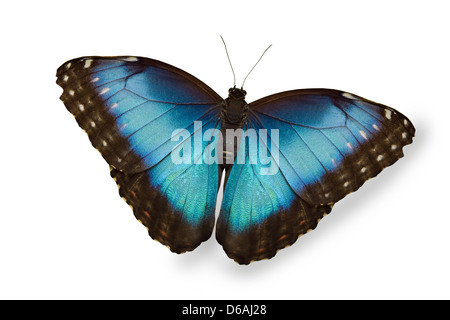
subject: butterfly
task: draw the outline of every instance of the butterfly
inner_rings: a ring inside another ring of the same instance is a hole
[[[291,245],[302,235],[316,227],[320,219],[329,213],[334,204],[403,156],[402,147],[411,143],[415,130],[411,122],[397,110],[347,92],[329,89],[303,89],[277,93],[251,103],[245,102],[246,90],[233,86],[225,100],[203,82],[186,72],[163,62],[144,57],[124,56],[109,57],[91,56],[70,60],[57,69],[57,83],[64,90],[60,98],[109,165],[112,178],[116,181],[121,196],[131,206],[135,216],[148,230],[149,235],[176,253],[191,251],[209,238],[216,224],[216,238],[228,256],[240,264],[271,258],[281,249]],[[215,211],[219,185],[224,178],[224,192],[219,215],[216,222]]]

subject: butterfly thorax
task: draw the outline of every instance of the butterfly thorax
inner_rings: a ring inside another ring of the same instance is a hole
[[[229,96],[225,100],[223,107],[222,114],[222,118],[224,122],[235,125],[242,126],[244,120],[246,119],[247,115],[248,106],[245,100],[246,92],[245,90],[236,88],[229,88]]]

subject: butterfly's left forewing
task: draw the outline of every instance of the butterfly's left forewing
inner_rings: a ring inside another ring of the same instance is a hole
[[[218,105],[223,99],[202,82],[186,72],[157,60],[135,57],[84,57],[66,62],[57,71],[57,82],[64,90],[61,98],[69,111],[74,115],[80,127],[86,131],[93,145],[102,155],[111,167],[111,174],[119,186],[120,193],[133,208],[134,214],[148,229],[151,236],[176,252],[192,250],[211,235],[214,223],[214,211],[219,178],[218,166],[202,163],[201,155],[206,146],[216,143],[213,137],[220,126]],[[209,137],[194,138],[197,131],[205,131],[211,128]],[[173,160],[173,151],[177,159],[185,159],[179,162]],[[194,149],[194,140],[200,141]]]
[[[397,110],[342,91],[327,89],[306,89],[285,92],[267,97],[250,104],[251,113],[265,130],[279,129],[280,169],[294,191],[306,201],[313,205],[335,203],[346,195],[357,190],[364,182],[376,175],[403,156],[402,148],[412,142],[415,130],[411,122]]]

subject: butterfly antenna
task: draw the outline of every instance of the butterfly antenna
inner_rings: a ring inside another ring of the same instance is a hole
[[[226,44],[222,36],[220,36],[223,42],[225,49],[228,60],[233,74],[234,82],[234,87],[236,87],[236,79],[234,70],[229,56]]]
[[[243,89],[244,84],[247,78],[259,62],[262,58],[264,55],[272,45],[272,44],[268,46],[262,54],[258,60],[252,68],[244,79],[244,80],[242,84],[241,89]]]

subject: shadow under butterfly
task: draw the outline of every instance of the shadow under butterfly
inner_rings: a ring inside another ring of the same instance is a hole
[[[135,216],[148,230],[151,237],[178,253],[191,251],[210,237],[215,223],[216,198],[223,172],[225,181],[223,199],[216,227],[216,237],[228,256],[240,264],[273,257],[279,250],[292,244],[303,234],[315,228],[320,219],[330,212],[334,204],[403,156],[402,147],[411,143],[415,130],[411,122],[397,110],[346,92],[328,89],[303,89],[277,93],[248,104],[245,100],[246,91],[235,87],[229,89],[229,98],[223,99],[204,83],[184,71],[163,62],[143,57],[91,57],[76,58],[63,64],[57,71],[57,84],[64,89],[61,99],[110,166],[112,176],[119,186],[119,193],[132,208]]]

